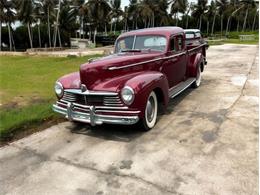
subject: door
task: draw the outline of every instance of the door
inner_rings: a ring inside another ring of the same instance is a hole
[[[167,59],[163,66],[163,71],[167,77],[169,86],[170,88],[185,80],[186,70],[186,58],[187,58],[184,41],[184,36],[185,35],[181,34],[180,35],[172,36],[170,40],[170,48],[167,54]]]

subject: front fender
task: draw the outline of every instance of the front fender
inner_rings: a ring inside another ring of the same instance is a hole
[[[64,89],[75,89],[80,88],[81,81],[80,80],[79,72],[76,72],[72,73],[65,75],[57,80],[63,85]]]
[[[144,115],[144,111],[146,106],[146,102],[149,95],[154,89],[158,97],[158,100],[161,100],[165,107],[168,104],[169,100],[168,90],[169,88],[167,79],[165,75],[159,72],[154,71],[150,71],[148,72],[144,72],[130,79],[126,82],[124,86],[127,86],[132,87],[135,93],[135,99],[132,105],[129,106],[129,107],[141,110],[141,117],[145,116]]]

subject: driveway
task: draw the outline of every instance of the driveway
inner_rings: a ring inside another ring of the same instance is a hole
[[[89,126],[65,122],[20,140],[0,149],[0,194],[38,194],[64,195],[69,194],[120,194],[149,194],[187,194],[205,195],[258,194],[258,54],[258,47],[243,45],[222,45],[210,47],[208,51],[208,65],[204,73],[201,87],[197,89],[188,89],[182,94],[172,100],[165,114],[161,116],[155,128],[149,132],[143,133],[134,127],[107,125],[91,128]]]

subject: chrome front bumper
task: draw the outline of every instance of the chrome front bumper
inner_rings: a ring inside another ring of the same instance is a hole
[[[125,116],[113,115],[108,115],[100,114],[96,113],[96,107],[94,106],[84,106],[88,108],[88,112],[80,112],[75,110],[73,106],[78,106],[80,105],[75,103],[69,102],[67,102],[65,108],[57,104],[53,104],[53,110],[58,113],[65,115],[65,117],[71,121],[77,121],[91,124],[92,126],[99,125],[104,123],[111,124],[116,124],[131,125],[136,123],[140,120],[139,119],[138,115]],[[124,112],[126,113],[130,111],[125,111],[123,110],[119,112]],[[134,111],[134,113],[138,114],[140,112],[138,111]],[[109,110],[108,110],[107,112],[114,112]]]

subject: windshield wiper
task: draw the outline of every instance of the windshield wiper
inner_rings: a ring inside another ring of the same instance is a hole
[[[141,52],[141,50],[139,49],[125,49],[121,50],[121,52]]]

